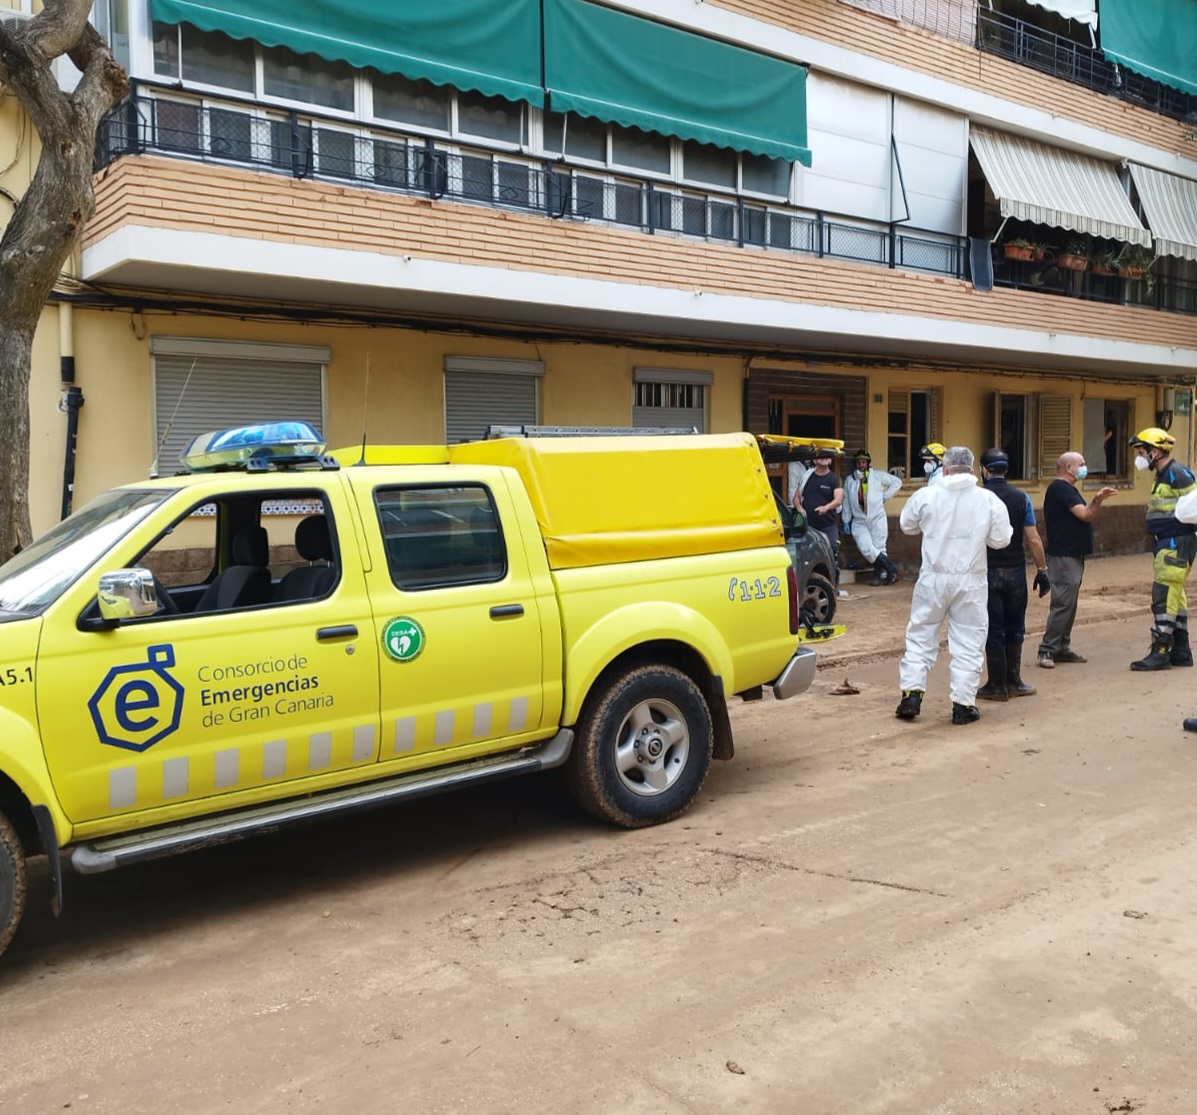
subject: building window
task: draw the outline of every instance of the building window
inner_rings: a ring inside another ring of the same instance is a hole
[[[303,420],[324,431],[323,368],[332,354],[326,349],[303,346],[240,343],[169,337],[152,338],[154,402],[154,457],[156,474],[170,475],[178,469],[179,455],[193,438],[208,431],[269,421]]]
[[[708,393],[713,380],[713,373],[708,372],[653,368],[635,368],[633,375],[633,387],[632,426],[638,428],[659,427],[692,428],[701,433],[708,431],[707,406]]]
[[[889,391],[889,403],[886,470],[904,480],[923,480],[924,473],[918,451],[929,442],[941,440],[942,395],[939,389],[918,389],[894,388]]]
[[[253,92],[255,87],[255,48],[253,42],[234,39],[219,32],[203,32],[189,24],[166,24],[156,21],[153,26],[154,44],[154,70],[161,76],[243,92]]]
[[[1011,480],[1031,481],[1054,476],[1059,457],[1072,448],[1071,397],[1058,395],[1011,394],[995,391],[994,398],[993,444],[1005,451],[1010,462],[1008,475]]]
[[[1090,474],[1099,474],[1111,479],[1122,479],[1128,475],[1127,443],[1130,436],[1130,403],[1126,400],[1113,400],[1085,397],[1083,401],[1083,453]]]
[[[312,53],[300,55],[285,47],[263,49],[263,91],[266,96],[309,104],[344,112],[354,111],[354,69],[345,63],[327,61]]]
[[[543,363],[536,361],[447,356],[444,368],[445,436],[446,444],[484,439],[489,425],[538,425],[538,379],[544,375]]]

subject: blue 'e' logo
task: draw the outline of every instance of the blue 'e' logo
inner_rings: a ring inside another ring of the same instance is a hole
[[[165,644],[147,647],[147,661],[111,668],[87,703],[97,735],[101,743],[141,753],[178,730],[183,704],[184,688],[166,671],[175,665],[173,646]]]

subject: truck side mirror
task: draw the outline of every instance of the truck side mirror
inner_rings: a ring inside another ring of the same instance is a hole
[[[796,535],[800,535],[805,533],[808,527],[807,517],[804,511],[799,509],[793,509],[792,517],[790,525],[790,533]]]
[[[100,614],[103,620],[113,623],[128,619],[154,615],[158,609],[157,592],[153,574],[147,569],[140,566],[101,574],[99,579],[98,598]]]

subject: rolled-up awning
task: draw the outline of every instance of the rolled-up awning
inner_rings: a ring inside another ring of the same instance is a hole
[[[1028,0],[1032,4],[1053,12],[1065,18],[1082,23],[1095,30],[1099,21],[1096,8],[1096,0]]]
[[[284,46],[300,54],[311,53],[330,61],[343,61],[360,68],[373,67],[381,72],[542,106],[540,6],[538,0],[438,0],[434,3],[382,2],[375,0],[324,0],[302,5],[287,0],[152,0],[152,19],[170,24],[189,23],[206,32],[221,32],[237,39],[252,39],[266,46]]]
[[[1149,247],[1153,235],[1141,224],[1122,185],[1116,165],[1014,135],[974,125],[969,138],[989,186],[999,201],[1001,215]]]
[[[545,81],[550,107],[559,112],[571,111],[607,122],[755,154],[811,165],[811,154],[807,147],[806,72],[804,66],[582,0],[544,0],[545,32]]]
[[[1155,253],[1197,261],[1197,181],[1181,177],[1131,163],[1130,170],[1155,240]]]

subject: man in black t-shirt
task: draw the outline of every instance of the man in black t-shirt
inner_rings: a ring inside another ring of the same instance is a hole
[[[831,448],[814,457],[814,469],[803,473],[793,499],[794,507],[804,512],[809,526],[822,532],[827,536],[831,544],[836,566],[834,570],[837,590],[839,581],[839,535],[837,515],[843,500],[844,493],[841,480],[831,468],[836,452]]]
[[[1117,493],[1114,487],[1101,487],[1088,505],[1075,485],[1088,474],[1083,454],[1068,451],[1058,459],[1056,476],[1046,490],[1043,510],[1047,536],[1045,548],[1051,589],[1050,608],[1045,631],[1039,647],[1037,663],[1042,668],[1053,668],[1056,663],[1084,663],[1087,658],[1071,649],[1070,640],[1086,558],[1093,553],[1093,521],[1105,500]]]

